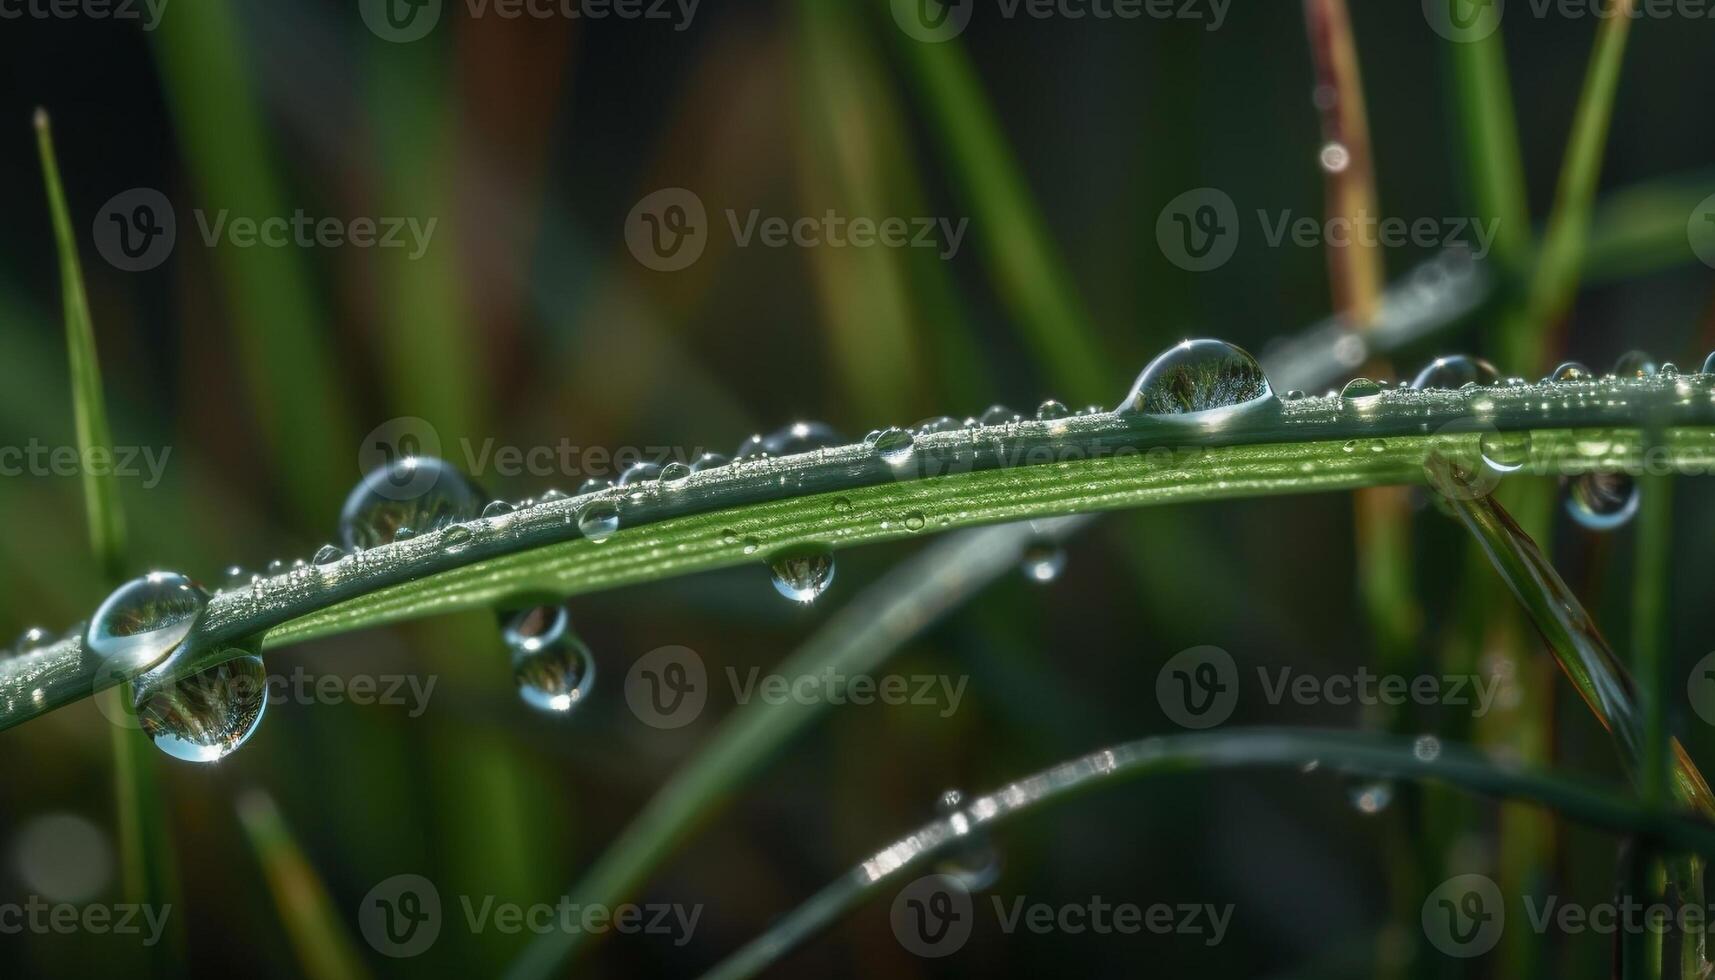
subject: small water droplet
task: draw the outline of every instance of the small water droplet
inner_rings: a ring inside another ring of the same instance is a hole
[[[671,487],[676,487],[683,484],[692,474],[692,470],[687,464],[675,461],[669,463],[662,468],[660,475],[660,482],[664,485]]]
[[[895,427],[890,427],[878,433],[872,446],[877,455],[885,462],[892,466],[899,466],[908,462],[915,453],[915,438],[910,431]]]
[[[1665,361],[1660,365],[1658,373],[1663,377],[1668,378],[1677,378],[1680,372],[1675,363],[1671,361]]]
[[[1440,755],[1442,746],[1437,736],[1425,734],[1415,739],[1413,746],[1414,756],[1419,760],[1425,762],[1435,761]]]
[[[810,547],[777,555],[770,559],[769,566],[774,586],[785,598],[808,604],[822,594],[833,581],[835,570],[834,556],[828,548]]]
[[[1592,380],[1594,376],[1593,372],[1585,365],[1577,361],[1566,361],[1555,368],[1548,379],[1554,382],[1583,382]]]
[[[49,631],[40,627],[30,627],[23,630],[14,644],[13,649],[15,653],[20,654],[30,653],[45,647],[53,641],[54,637]]]
[[[1385,782],[1373,782],[1358,787],[1351,792],[1352,804],[1364,815],[1375,815],[1385,811],[1392,802],[1393,792],[1391,785]]]
[[[1122,414],[1139,413],[1156,416],[1185,416],[1189,421],[1218,422],[1236,413],[1278,408],[1278,402],[1260,366],[1250,354],[1237,346],[1218,340],[1187,340],[1166,350],[1147,365],[1115,411]]]
[[[102,602],[88,626],[85,637],[85,647],[103,659],[105,668],[117,671],[140,670],[160,662],[188,636],[206,607],[208,597],[204,591],[186,576],[172,572],[154,572],[121,585]]]
[[[1068,417],[1071,413],[1067,406],[1057,400],[1049,399],[1041,403],[1036,410],[1036,419],[1043,421],[1057,420]]]
[[[600,492],[614,486],[613,480],[593,477],[587,479],[580,484],[577,492],[577,496]]]
[[[1632,350],[1620,355],[1614,366],[1613,373],[1620,378],[1641,378],[1653,375],[1659,372],[1656,363],[1648,353],[1640,350]]]
[[[1002,425],[1023,419],[1021,415],[1009,407],[1001,404],[992,404],[977,417],[978,424],[985,426]]]
[[[330,544],[323,546],[316,551],[312,559],[312,563],[319,566],[335,563],[344,557],[344,552],[337,547]]]
[[[443,550],[449,553],[457,553],[470,545],[474,538],[473,532],[469,526],[464,524],[458,524],[445,529],[441,536],[440,541]]]
[[[1057,544],[1050,541],[1036,541],[1028,545],[1023,552],[1020,569],[1027,579],[1035,583],[1044,584],[1052,582],[1058,578],[1066,565],[1066,552]]]
[[[1641,492],[1635,480],[1626,473],[1613,471],[1596,471],[1579,475],[1573,479],[1565,501],[1568,513],[1581,525],[1590,530],[1609,531],[1622,526],[1631,520],[1638,508]]]
[[[926,520],[924,515],[920,512],[915,511],[906,515],[902,523],[908,531],[916,532],[922,530],[926,525]]]
[[[960,428],[960,421],[950,416],[940,416],[927,419],[918,423],[914,428],[918,435],[926,435]]]
[[[755,554],[761,547],[761,541],[757,538],[753,536],[748,536],[743,539],[742,546],[742,552],[747,555]]]
[[[1283,401],[1296,401],[1306,397],[1306,393],[1300,389],[1291,389],[1282,396]]]
[[[543,504],[561,501],[569,499],[566,493],[556,488],[550,488],[542,494],[537,503]]]
[[[643,461],[634,464],[627,468],[620,476],[617,482],[618,486],[623,487],[635,485],[656,480],[663,470],[660,464],[647,461]]]
[[[409,526],[399,526],[393,533],[393,542],[399,542],[409,540],[415,537],[417,533],[415,529]],[[274,571],[271,567],[269,571]]]
[[[1001,867],[1000,857],[988,833],[977,826],[963,810],[966,801],[963,792],[957,789],[948,789],[937,797],[935,808],[937,815],[948,822],[954,834],[962,839],[959,844],[951,846],[935,862],[935,871],[956,878],[966,889],[974,891],[989,887],[998,879]]]
[[[1342,401],[1363,404],[1367,403],[1381,395],[1384,389],[1382,385],[1371,379],[1361,377],[1352,379],[1341,389],[1339,396]]]
[[[480,516],[485,519],[491,519],[515,512],[514,506],[506,501],[497,499],[488,503],[481,512]]]
[[[770,456],[791,455],[839,445],[844,441],[843,437],[829,425],[815,421],[798,421],[762,437],[761,448]]]
[[[834,500],[833,508],[836,513],[842,514],[846,514],[851,512],[853,506],[851,500],[845,497],[839,497]]]
[[[348,549],[355,546],[374,547],[402,539],[401,530],[408,527],[420,535],[477,515],[486,501],[486,495],[463,473],[445,461],[429,456],[404,456],[374,470],[358,482],[345,501],[340,518],[341,543]]]
[[[765,437],[759,433],[752,435],[739,444],[732,455],[734,460],[746,460],[763,456],[767,454],[765,446]]]
[[[271,577],[283,574],[286,569],[284,561],[279,559],[275,559],[268,562],[265,568],[266,573]]]
[[[579,512],[577,520],[578,529],[583,536],[596,543],[604,541],[619,529],[620,519],[617,505],[612,500],[593,500]]]
[[[1531,444],[1529,433],[1524,432],[1485,431],[1479,441],[1481,455],[1484,463],[1495,472],[1504,474],[1519,471],[1528,460]]]
[[[236,589],[248,584],[250,580],[250,575],[243,567],[236,565],[232,565],[227,567],[224,573],[224,584],[226,588]]]
[[[151,682],[148,675],[138,679],[133,706],[142,729],[156,747],[179,760],[207,764],[225,758],[246,742],[259,727],[268,699],[268,685],[262,657],[249,652],[182,679]]]
[[[511,652],[514,677],[521,697],[530,706],[542,711],[562,714],[574,708],[588,695],[595,679],[595,663],[587,645],[570,630],[570,615],[562,605],[544,605],[520,612],[509,618],[503,628],[503,639]]]
[[[1705,360],[1700,372],[1706,375],[1715,374],[1715,352],[1712,352]]]
[[[1499,371],[1485,359],[1464,355],[1450,355],[1437,358],[1424,367],[1414,378],[1410,386],[1415,389],[1444,389],[1457,390],[1467,384],[1489,385],[1499,379]]]
[[[1329,142],[1322,147],[1318,155],[1319,163],[1324,171],[1330,173],[1342,173],[1349,167],[1351,160],[1351,153],[1344,144],[1337,142]]]
[[[705,452],[695,461],[691,465],[692,472],[699,472],[724,466],[730,461],[727,457],[717,453]]]

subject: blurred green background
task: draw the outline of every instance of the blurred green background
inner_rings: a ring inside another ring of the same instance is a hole
[[[652,19],[478,16],[451,0],[427,38],[393,44],[368,29],[355,2],[173,1],[154,30],[109,20],[26,16],[1,21],[0,446],[73,442],[56,264],[29,114],[49,109],[83,260],[117,445],[171,448],[160,484],[123,481],[134,573],[160,566],[219,584],[224,567],[305,557],[330,539],[366,433],[402,415],[428,419],[455,463],[460,445],[730,448],[749,433],[812,417],[847,433],[1004,404],[1114,404],[1149,357],[1185,336],[1218,336],[1258,352],[1333,312],[1323,250],[1265,243],[1249,223],[1231,262],[1199,274],[1169,262],[1154,234],[1162,207],[1186,189],[1216,187],[1250,213],[1320,216],[1325,196],[1310,47],[1297,3],[1235,3],[1218,31],[1195,19],[1006,18],[981,3],[956,42],[922,45],[878,2],[702,3],[685,29]],[[714,671],[768,668],[917,543],[842,552],[837,584],[811,608],[781,602],[762,565],[587,596],[570,608],[602,671],[591,702],[561,720],[521,705],[491,617],[474,615],[321,641],[270,657],[273,672],[436,679],[428,708],[279,703],[241,753],[208,769],[151,756],[177,898],[165,957],[113,936],[0,935],[0,955],[16,975],[93,971],[306,973],[236,803],[266,792],[324,887],[359,967],[374,975],[497,975],[529,938],[463,929],[453,895],[552,902],[733,707],[721,696],[695,725],[667,733],[638,724],[618,687],[632,658],[668,643],[694,647]],[[706,907],[689,944],[612,935],[578,966],[587,976],[680,975],[706,968],[872,849],[926,820],[941,789],[979,790],[1112,742],[1175,729],[1152,696],[1161,660],[1208,643],[1251,665],[1345,674],[1379,659],[1363,603],[1351,500],[1335,494],[1111,514],[1070,543],[1067,571],[1046,588],[1011,574],[912,642],[887,670],[969,676],[966,700],[949,719],[932,706],[835,709],[710,819],[637,898]],[[893,940],[883,900],[786,961],[790,975],[1608,976],[1605,936],[1549,937],[1538,958],[1444,961],[1425,945],[1402,881],[1500,866],[1503,831],[1495,808],[1403,791],[1381,815],[1360,814],[1336,775],[1222,774],[1130,784],[1024,820],[1002,834],[1000,894],[1047,902],[1232,902],[1233,930],[1219,947],[1186,936],[1002,935],[990,921],[949,961],[919,960]],[[1706,65],[1715,21],[1673,18],[1634,25],[1607,140],[1587,283],[1550,349],[1601,366],[1634,347],[1693,368],[1715,344],[1714,280],[1684,239],[1685,222],[1715,183]],[[108,721],[87,701],[0,735],[0,900],[117,901],[120,874]],[[1450,50],[1415,3],[1353,4],[1382,215],[1436,219],[1478,214]],[[88,615],[107,588],[88,552],[78,478],[28,474],[0,480],[0,629],[63,628]],[[1498,636],[1536,668],[1547,660],[1507,605],[1452,523],[1421,506],[1405,515],[1416,605],[1403,673],[1481,661]],[[1548,216],[1598,19],[1532,14],[1515,0],[1503,28],[1530,216]],[[848,215],[969,218],[960,250],[737,247],[724,213],[814,217],[831,208]],[[207,246],[195,215],[411,217],[437,221],[429,249]],[[404,872],[435,881],[450,920],[431,954],[398,962],[372,953],[356,930],[356,907],[377,882]],[[1715,612],[1701,598],[1713,513],[1699,483],[1676,495],[1671,651],[1681,669],[1703,657]],[[106,201],[138,186],[161,191],[177,214],[177,245],[157,268],[129,273],[103,260],[90,234]],[[1615,638],[1627,636],[1628,530],[1598,539],[1556,517],[1551,539],[1560,569]],[[711,219],[703,256],[677,273],[646,268],[626,245],[627,216],[651,191],[691,189]],[[1535,670],[1551,735],[1536,759],[1618,780],[1608,740],[1551,668]],[[1612,890],[1613,841],[1548,821],[1551,891],[1598,902]],[[1399,375],[1454,349],[1499,356],[1495,317],[1485,312],[1392,359]],[[1243,702],[1230,724],[1382,724],[1348,709]],[[1458,868],[1421,869],[1409,855],[1429,816],[1456,811]],[[500,497],[571,488],[595,472],[481,480]],[[1459,738],[1470,725],[1444,708],[1388,723]],[[1409,245],[1383,250],[1393,278],[1436,253]],[[1694,755],[1715,750],[1707,725],[1677,712]],[[1548,364],[1501,365],[1537,377]]]

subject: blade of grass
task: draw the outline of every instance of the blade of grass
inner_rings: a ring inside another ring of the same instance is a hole
[[[826,671],[855,676],[873,672],[888,656],[1017,563],[1025,547],[1035,538],[1059,539],[1084,526],[1086,519],[1072,518],[960,532],[898,565],[830,619],[777,669],[785,677],[817,676]],[[695,758],[671,777],[567,895],[567,900],[580,905],[615,905],[625,900],[685,837],[794,736],[802,732],[831,706],[820,702],[794,702],[775,706],[752,701],[736,708]],[[563,963],[596,937],[584,932],[554,932],[535,939],[507,972],[513,980],[550,977],[560,973]]]
[[[314,980],[360,980],[368,975],[355,944],[314,867],[307,860],[271,797],[261,790],[249,790],[237,800],[236,809],[247,838],[262,867],[281,918],[286,927],[303,975]]]
[[[1316,76],[1316,91],[1322,94],[1322,133],[1326,144],[1322,161],[1327,192],[1326,210],[1329,220],[1340,219],[1355,227],[1378,211],[1374,166],[1360,69],[1346,0],[1305,0],[1304,9]],[[1329,244],[1326,250],[1335,311],[1348,317],[1359,330],[1368,330],[1378,314],[1385,279],[1380,244],[1367,236],[1358,236],[1344,245]]]
[[[1649,809],[1611,791],[1594,789],[1564,776],[1496,764],[1468,749],[1450,744],[1432,762],[1416,758],[1410,739],[1354,732],[1307,729],[1243,729],[1214,733],[1165,736],[1124,743],[1047,769],[968,802],[961,810],[920,827],[877,852],[783,917],[774,927],[721,962],[705,977],[727,979],[754,976],[884,887],[925,866],[934,857],[1021,814],[1090,791],[1137,778],[1234,769],[1303,767],[1310,762],[1325,770],[1364,777],[1431,783],[1494,799],[1525,801],[1548,808],[1596,828],[1622,834],[1642,833],[1688,851],[1715,855],[1715,826]]]
[[[73,227],[58,168],[49,116],[44,109],[37,109],[34,119],[38,148],[55,235],[60,268],[76,440],[81,459],[93,461],[81,469],[91,551],[111,586],[123,577],[126,563],[126,536],[116,468],[93,465],[98,454],[113,459],[113,443],[105,405],[93,327]],[[165,825],[152,766],[151,747],[128,726],[115,722],[109,726],[114,764],[114,785],[123,895],[134,906],[172,907],[176,889],[172,841]],[[110,701],[105,718],[132,718],[128,684],[102,694]],[[182,941],[181,931],[175,927],[156,956],[156,967],[164,967]]]
[[[1563,162],[1554,204],[1544,236],[1530,288],[1530,312],[1539,332],[1555,329],[1565,317],[1577,289],[1590,220],[1635,0],[1609,0],[1600,21],[1596,42],[1575,115],[1567,152]]]

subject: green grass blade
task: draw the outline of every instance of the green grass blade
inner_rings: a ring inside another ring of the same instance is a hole
[[[236,806],[241,825],[263,869],[281,919],[285,925],[303,975],[311,980],[360,980],[368,975],[356,946],[318,874],[302,852],[272,798],[260,790],[250,790],[238,799]]]
[[[1349,775],[1435,784],[1494,799],[1524,801],[1545,807],[1589,826],[1619,834],[1645,834],[1687,851],[1715,855],[1715,828],[1701,821],[1661,814],[1615,793],[1552,774],[1496,764],[1469,749],[1448,745],[1431,762],[1417,758],[1410,739],[1353,732],[1306,729],[1239,730],[1158,737],[1125,743],[1055,766],[971,801],[960,811],[920,827],[867,858],[708,973],[705,978],[727,980],[755,975],[877,892],[921,873],[932,858],[1022,813],[1065,800],[1077,794],[1148,776],[1256,768],[1301,768],[1308,764]]]
[[[899,39],[946,155],[971,212],[971,235],[980,243],[994,288],[1015,318],[1032,353],[1069,405],[1104,399],[1119,379],[1112,377],[1064,263],[1048,234],[968,57],[958,40],[927,44],[892,30]]]
[[[1635,0],[1609,0],[1600,22],[1596,43],[1581,93],[1556,192],[1555,203],[1544,236],[1530,289],[1530,312],[1538,330],[1554,329],[1570,309],[1578,284],[1588,230]]]
[[[102,453],[111,458],[113,442],[109,427],[92,322],[78,253],[77,240],[60,179],[48,113],[38,108],[34,121],[60,266],[76,438],[82,458],[89,459],[91,453]],[[81,473],[91,550],[106,577],[116,581],[125,575],[126,531],[117,477],[109,467],[84,466]]]
[[[1030,525],[1010,524],[954,535],[896,567],[825,624],[777,669],[784,677],[815,676],[828,669],[844,675],[869,674],[908,641],[1017,564],[1025,546],[1038,537],[1056,538],[1072,533],[1085,522],[1076,518]],[[567,891],[567,900],[580,905],[615,905],[625,900],[709,812],[733,794],[756,770],[831,707],[827,703],[796,702],[774,705],[755,702],[739,706],[696,757],[671,777],[579,882]],[[512,980],[537,980],[558,974],[564,961],[594,937],[580,933],[552,933],[536,939],[508,972]]]

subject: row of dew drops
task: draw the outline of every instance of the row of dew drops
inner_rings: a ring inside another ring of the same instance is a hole
[[[256,731],[267,702],[263,662],[255,646],[217,666],[183,679],[169,679],[170,658],[190,633],[207,605],[209,594],[182,573],[155,572],[123,584],[102,603],[84,630],[85,646],[109,672],[135,673],[133,707],[141,727],[159,748],[186,761],[211,762],[231,754]],[[339,523],[344,549],[329,544],[289,569],[274,561],[268,573],[306,574],[372,548],[446,528],[451,548],[469,544],[471,519],[498,517],[539,503],[492,500],[462,472],[437,458],[406,456],[368,473],[347,497]],[[1207,426],[1254,411],[1278,408],[1280,403],[1256,359],[1238,347],[1218,340],[1193,340],[1172,347],[1146,366],[1114,413],[1185,417]],[[522,700],[536,709],[567,713],[587,698],[595,679],[595,661],[587,645],[574,633],[566,607],[556,604],[501,611],[499,628]],[[1625,474],[1595,473],[1579,476],[1568,494],[1568,512],[1593,530],[1622,525],[1637,508],[1637,488]],[[822,594],[834,579],[833,551],[823,547],[777,554],[768,559],[773,585],[783,596],[806,604]],[[798,422],[769,435],[753,435],[738,447],[733,459],[744,461],[806,453],[842,444],[840,435],[822,422]],[[638,463],[613,482],[588,480],[579,496],[625,486],[672,488],[697,472],[731,463],[717,454],[706,454],[694,463]],[[1404,387],[1423,389],[1515,384],[1478,357],[1455,356],[1436,359]],[[902,466],[912,458],[917,436],[962,427],[958,421],[944,416],[912,427],[877,430],[866,436],[865,446],[890,465]],[[1020,568],[1030,581],[1055,581],[1066,563],[1062,549],[1044,538],[1025,547]],[[607,494],[578,511],[577,526],[592,542],[604,541],[619,529],[619,505]],[[1675,373],[1672,364],[1657,365],[1636,351],[1615,364],[1615,377]],[[1338,393],[1343,400],[1377,398],[1387,384],[1359,377]],[[1021,415],[995,405],[962,426],[1005,425],[1023,420]],[[1104,411],[1096,406],[1077,414],[1054,400],[1040,406],[1035,418],[1047,421]],[[1566,363],[1545,380],[1565,382],[1592,380],[1594,374],[1578,363]],[[22,636],[15,651],[24,655],[45,647],[53,637],[33,628]],[[246,574],[237,567],[228,570],[228,587],[242,586]],[[397,489],[408,484],[426,489],[402,499]],[[561,492],[548,491],[539,502],[566,499]],[[1715,353],[1703,370],[1715,372]],[[260,589],[262,575],[248,577]],[[1290,391],[1284,401],[1304,396]]]

